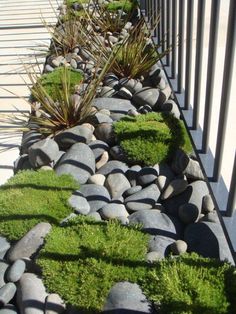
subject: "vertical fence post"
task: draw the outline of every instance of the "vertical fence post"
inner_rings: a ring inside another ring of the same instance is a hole
[[[209,36],[208,59],[207,73],[206,84],[206,91],[204,116],[203,129],[202,141],[202,145],[201,149],[203,153],[207,152],[209,144],[209,138],[210,126],[212,107],[212,101],[214,81],[215,67],[217,42],[218,30],[219,14],[220,0],[212,0],[211,6],[211,10],[210,31]]]
[[[228,22],[227,34],[225,54],[224,69],[222,88],[221,100],[219,117],[218,124],[218,128],[216,148],[215,159],[213,173],[213,181],[218,181],[219,179],[221,169],[223,153],[224,144],[228,112],[229,106],[229,102],[231,86],[233,71],[234,59],[236,39],[236,0],[231,0],[230,2]]]
[[[235,208],[236,200],[236,153],[235,151],[235,155],[233,168],[231,180],[229,192],[227,206],[226,212],[226,216],[231,217]]]
[[[172,44],[171,61],[171,78],[174,79],[176,78],[176,36],[177,19],[176,4],[176,0],[172,0],[172,30],[171,34],[172,36],[171,40]]]
[[[186,54],[185,75],[185,91],[184,108],[185,110],[189,110],[190,103],[191,85],[191,78],[192,72],[191,74],[192,68],[192,43],[193,23],[193,0],[188,0],[187,3],[187,24],[186,45]]]
[[[166,30],[165,23],[166,25],[165,21],[166,11],[165,1],[167,0],[162,0],[161,3],[161,51],[164,52],[165,50],[166,44],[165,40],[166,34]]]
[[[166,48],[169,49],[170,47],[170,40],[171,24],[171,18],[170,20],[171,14],[171,0],[167,0],[167,8],[166,25]],[[167,53],[166,58],[166,66],[170,66],[170,55],[171,54]]]
[[[185,16],[184,12],[185,8],[185,0],[179,0],[179,15],[178,30],[179,34],[178,49],[178,74],[177,89],[177,93],[182,93],[183,87],[183,62],[184,42],[184,22]]]
[[[196,47],[195,68],[195,76],[194,89],[193,110],[193,121],[192,126],[193,130],[196,130],[198,126],[199,117],[200,93],[201,87],[202,67],[203,45],[204,28],[205,18],[205,0],[200,0],[202,1],[198,1],[197,23],[197,30]]]

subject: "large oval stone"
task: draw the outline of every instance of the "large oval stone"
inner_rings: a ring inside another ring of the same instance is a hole
[[[100,185],[92,184],[88,184],[81,186],[81,187],[80,191],[84,197],[86,197],[87,200],[90,206],[90,210],[91,212],[95,212],[104,206],[109,202],[110,202],[110,197],[109,193],[105,187]]]
[[[38,251],[44,242],[44,239],[51,229],[51,225],[48,223],[40,223],[35,226],[24,236],[14,245],[11,248],[8,252],[8,259],[11,263],[17,260],[25,257],[29,257],[29,258]]]
[[[125,199],[126,208],[131,211],[136,211],[148,209],[151,209],[155,204],[159,198],[160,194],[160,192],[156,184],[152,184],[147,187],[129,196]]]
[[[121,313],[119,314],[132,313],[153,313],[152,308],[150,303],[145,296],[140,288],[137,284],[128,282],[118,282],[113,286],[108,295],[103,311],[104,314]]]
[[[86,183],[89,177],[94,174],[95,170],[95,158],[93,153],[89,146],[83,143],[76,143],[64,154],[55,168],[56,173],[60,175],[63,174],[69,174],[73,176],[80,184]]]
[[[147,232],[154,235],[158,235],[170,238],[177,239],[178,239],[178,235],[182,233],[182,224],[175,217],[167,216],[166,214],[162,213],[158,210],[153,209],[151,210],[146,210],[138,211],[134,213],[129,216],[129,221],[131,225],[134,224],[140,224],[143,226],[142,229]]]

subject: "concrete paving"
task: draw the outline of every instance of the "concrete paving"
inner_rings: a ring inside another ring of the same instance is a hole
[[[49,45],[51,37],[44,25],[44,22],[54,24],[57,22],[58,7],[62,1],[50,0],[24,0],[20,1],[12,0],[1,0],[0,3],[0,115],[4,113],[10,114],[18,111],[23,112],[27,112],[31,109],[27,101],[29,94],[29,89],[26,83],[30,85],[30,81],[23,66],[34,65],[36,56],[40,66],[38,72],[42,71],[43,66],[46,56],[42,56],[38,48],[46,49]],[[19,148],[21,141],[21,134],[14,134],[14,136],[7,137],[2,130],[6,124],[2,123],[0,125],[1,130],[0,135],[0,150],[9,149],[0,153],[0,185],[6,182],[8,178],[13,175],[13,164],[19,155]]]

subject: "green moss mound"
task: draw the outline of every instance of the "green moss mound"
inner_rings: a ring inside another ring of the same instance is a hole
[[[135,117],[126,117],[115,123],[114,128],[116,135],[121,146],[131,163],[139,163],[145,165],[152,165],[170,160],[177,149],[180,148],[187,152],[192,152],[192,146],[183,122],[177,119],[172,114],[156,113],[149,113],[144,115],[140,115]]]
[[[54,171],[21,171],[13,177],[4,185],[0,186],[0,235],[5,236],[10,240],[16,240],[20,238],[35,225],[40,222],[48,222],[54,225],[58,225],[61,220],[71,213],[71,208],[67,205],[67,201],[73,191],[79,188],[78,184],[74,180],[73,178],[67,175],[57,176]]]
[[[137,282],[140,277],[144,277],[146,268],[144,262],[147,243],[147,236],[138,230],[125,227],[114,221],[106,223],[98,223],[81,216],[69,223],[68,227],[55,227],[47,238],[45,246],[40,254],[38,262],[42,268],[44,281],[48,291],[59,293],[66,302],[75,306],[84,313],[100,313],[105,301],[105,299],[110,289],[116,282],[126,280]]]
[[[40,79],[40,83],[43,87],[49,96],[55,101],[60,98],[57,93],[60,93],[62,89],[62,81],[64,77],[65,73],[65,71],[63,67],[58,67],[52,72],[45,74],[42,75]],[[69,81],[70,90],[69,91],[70,94],[73,94],[75,90],[75,86],[80,84],[83,79],[83,75],[79,72],[75,71],[72,69],[68,69],[67,74],[68,72],[68,76],[67,78]]]
[[[75,307],[83,313],[101,313],[105,300],[110,289],[116,282],[125,280],[138,283],[147,296],[163,314],[226,314],[235,313],[236,306],[235,302],[236,282],[235,268],[226,263],[215,260],[200,257],[196,254],[186,254],[178,258],[169,258],[155,264],[148,264],[144,261],[148,238],[140,230],[119,225],[115,220],[107,223],[99,223],[82,216],[73,220],[65,227],[54,227],[52,232],[47,237],[45,246],[39,256],[38,263],[42,269],[44,282],[49,292],[56,292],[60,294],[67,304]]]
[[[143,282],[143,288],[145,292],[157,305],[161,303],[161,313],[176,314],[227,314],[233,314],[236,310],[236,299],[235,295],[236,289],[236,275],[235,268],[228,264],[212,259],[200,257],[196,254],[185,254],[178,258],[170,258],[159,263],[156,268],[148,272],[147,277]]]
[[[106,9],[113,12],[116,11],[121,10],[127,13],[131,12],[135,7],[136,5],[137,7],[137,3],[136,1],[128,0],[121,0],[119,1],[113,1],[106,5]]]

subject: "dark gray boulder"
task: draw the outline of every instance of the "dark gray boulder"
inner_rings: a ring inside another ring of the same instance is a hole
[[[134,165],[128,169],[126,173],[126,177],[127,177],[132,187],[135,186],[136,186],[139,172],[141,170],[141,166],[137,165]]]
[[[42,222],[37,224],[18,241],[12,246],[8,252],[7,257],[10,262],[13,262],[24,257],[32,257],[32,255],[36,254],[43,244],[46,236],[50,231],[51,229],[51,224]]]
[[[65,130],[64,131],[59,133],[55,136],[55,140],[58,144],[61,150],[66,150],[76,143],[88,143],[91,141],[93,133],[91,129],[87,127],[82,125],[79,125],[72,128]]]
[[[106,300],[103,310],[104,314],[115,314],[142,313],[153,313],[151,303],[147,299],[140,288],[137,284],[132,283],[125,281],[127,282],[119,282],[114,285],[111,289]]]
[[[115,145],[116,141],[112,123],[100,123],[95,129],[94,134],[97,139],[107,143],[107,144],[111,146]]]
[[[96,162],[97,161],[98,161],[104,152],[109,150],[109,146],[105,142],[98,140],[96,140],[89,143],[89,146],[92,150],[94,154]]]
[[[94,184],[86,184],[82,186],[81,187],[80,191],[84,197],[86,197],[87,200],[90,206],[90,210],[91,212],[95,212],[104,206],[108,203],[109,203],[111,199],[109,193],[105,187],[103,186],[98,185]]]
[[[49,138],[45,138],[47,139],[41,140],[39,141],[30,146],[29,150],[28,151],[29,161],[31,165],[35,168],[50,164],[53,160],[57,159],[57,157],[59,153],[59,148],[56,142]]]
[[[73,193],[68,200],[68,204],[73,208],[76,213],[86,215],[90,212],[90,206],[87,200],[80,191],[75,191]]]
[[[120,217],[128,217],[129,214],[128,213],[124,205],[114,202],[112,203],[110,203],[104,206],[99,212],[103,218],[108,220]]]
[[[148,246],[149,251],[154,252],[158,252],[160,257],[164,258],[168,256],[170,252],[170,245],[175,242],[175,238],[174,240],[172,237],[157,235],[155,236],[151,236]]]
[[[160,194],[160,192],[156,184],[152,184],[147,187],[142,189],[142,190],[135,193],[130,196],[126,197],[125,200],[126,208],[131,211],[136,211],[148,209],[151,209],[155,204],[159,198]]]
[[[11,304],[7,304],[7,305],[0,309],[0,314],[18,314],[17,308],[15,306]]]
[[[206,182],[201,180],[198,180],[188,185],[184,192],[178,195],[168,199],[162,202],[167,212],[172,215],[177,216],[179,215],[179,207],[183,205],[188,205],[192,207],[190,208],[196,208],[196,211],[200,214],[202,206],[202,200],[205,195],[209,194],[209,191]]]
[[[35,274],[31,273],[24,273],[21,278],[18,284],[17,295],[17,304],[21,313],[28,314],[44,314],[45,304],[45,300],[47,296],[47,294],[44,286],[41,279],[38,278]]]
[[[156,179],[158,175],[158,174],[157,170],[153,167],[144,167],[139,171],[138,176],[138,184],[142,186],[145,186],[154,182]]]
[[[173,171],[177,174],[185,174],[187,178],[193,179],[196,180],[204,180],[204,176],[201,169],[199,162],[191,158],[183,151],[179,149],[176,153],[173,159],[172,165],[171,166]]]
[[[195,252],[205,257],[215,258],[219,258],[221,260],[227,260],[233,264],[233,259],[227,242],[222,228],[220,223],[208,222],[197,222],[199,223],[189,224],[185,230],[184,239],[188,246],[188,252]]]
[[[0,235],[0,259],[3,259],[6,253],[10,247],[10,244],[5,237],[1,237]]]
[[[95,173],[95,158],[93,153],[89,146],[83,143],[76,143],[65,153],[57,164],[55,170],[58,175],[65,174],[69,174],[73,176],[80,184],[86,183],[89,177]]]
[[[159,93],[158,89],[149,87],[145,87],[140,90],[133,95],[133,101],[137,107],[139,107],[147,104],[148,105],[153,108],[156,104],[159,98],[160,93]]]
[[[112,161],[109,161],[97,171],[97,174],[102,174],[106,176],[110,174],[111,173],[126,173],[127,169],[128,171],[128,166],[123,162],[114,160],[110,160]]]
[[[102,109],[106,109],[110,111],[112,113],[122,114],[125,115],[127,114],[129,110],[134,109],[135,111],[135,108],[130,101],[130,100],[115,98],[107,98],[103,97],[105,98],[97,98],[93,100],[92,105],[98,109],[98,110]]]
[[[6,276],[8,281],[11,282],[16,282],[20,279],[24,272],[26,268],[26,264],[23,260],[19,259],[18,259],[10,266],[7,272],[7,276]]]
[[[2,287],[0,289],[0,307],[7,305],[13,298],[16,292],[16,285],[14,283],[10,282],[8,283],[7,283]]]
[[[107,178],[105,182],[105,186],[108,190],[111,196],[111,198],[115,198],[114,199],[121,197],[124,192],[125,191],[131,187],[129,182],[125,175],[122,173],[110,173],[107,177]]]
[[[174,239],[178,239],[182,232],[182,225],[178,219],[174,217],[166,215],[165,213],[161,213],[159,210],[155,210],[154,209],[150,210],[146,210],[138,211],[130,215],[129,218],[130,224],[142,224],[142,229],[147,232],[153,235],[158,235]]]
[[[95,123],[99,124],[102,123],[111,123],[114,121],[107,115],[103,114],[99,112],[97,112],[94,116]]]
[[[6,273],[9,266],[9,264],[7,262],[3,261],[0,260],[0,288],[5,285],[6,281],[5,282],[6,278]]]

